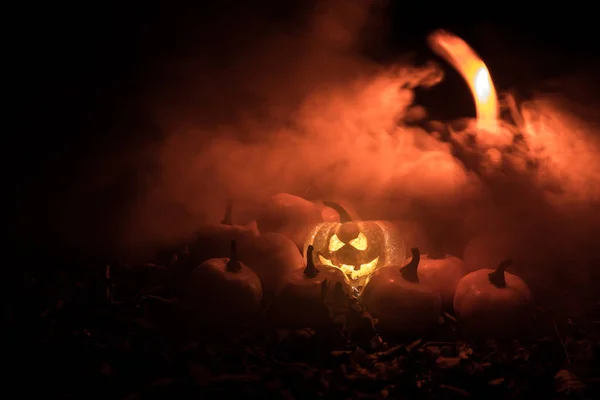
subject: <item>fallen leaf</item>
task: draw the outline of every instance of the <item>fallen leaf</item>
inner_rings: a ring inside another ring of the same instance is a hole
[[[379,334],[376,334],[371,340],[371,349],[374,350],[378,349],[383,346],[383,341]]]
[[[463,389],[448,385],[442,384],[441,383],[440,388],[446,389],[461,395],[465,397],[470,397],[470,393]]]
[[[461,349],[459,353],[459,357],[463,359],[468,359],[473,353],[473,349],[469,348],[470,347],[466,347],[462,349]]]
[[[406,351],[409,352],[410,352],[422,343],[422,341],[423,340],[419,339],[406,346]]]
[[[459,365],[462,359],[463,358],[457,357],[438,357],[436,361],[436,364],[441,368],[451,368],[455,367]]]
[[[395,346],[381,352],[374,353],[368,356],[369,358],[374,359],[378,359],[382,361],[386,360],[390,360],[394,359],[396,355],[400,353],[405,352],[405,347],[400,345],[401,346]]]
[[[248,382],[261,381],[262,379],[261,375],[248,374],[239,374],[237,375],[226,374],[211,378],[211,382],[221,382],[219,383],[228,382]]]
[[[566,369],[560,369],[555,377],[556,390],[561,393],[575,393],[583,391],[586,387],[583,383],[575,374],[570,371]]]
[[[354,352],[352,351],[331,351],[330,354],[335,357],[337,357],[345,355],[350,355]]]

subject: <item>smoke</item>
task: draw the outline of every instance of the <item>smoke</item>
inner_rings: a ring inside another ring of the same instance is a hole
[[[401,65],[382,67],[360,55],[361,31],[371,16],[368,2],[326,2],[309,17],[301,32],[262,35],[228,61],[226,70],[205,72],[205,61],[193,57],[165,66],[166,75],[184,76],[186,103],[177,102],[177,107],[165,107],[165,96],[159,96],[162,101],[154,105],[167,136],[158,149],[159,171],[142,202],[135,204],[125,235],[130,247],[157,238],[167,239],[185,237],[202,221],[220,221],[227,200],[235,199],[237,222],[248,222],[253,205],[276,193],[286,192],[310,198],[345,198],[361,210],[362,215],[382,218],[409,214],[411,200],[431,198],[456,200],[472,193],[476,178],[451,156],[448,144],[436,140],[422,129],[404,124],[403,117],[408,113],[413,117],[421,110],[413,106],[415,86],[432,86],[442,78],[441,71],[432,65],[421,66]],[[178,221],[170,213],[165,219],[165,210],[174,208],[182,211]]]
[[[540,172],[538,178],[541,184],[550,179],[559,180],[562,190],[559,194],[547,193],[547,199],[555,206],[559,208],[566,208],[570,206],[588,206],[597,203],[600,199],[600,138],[598,134],[598,126],[594,126],[597,121],[583,119],[575,113],[577,105],[549,97],[539,97],[523,107],[524,127],[524,133],[533,153],[540,162]]]

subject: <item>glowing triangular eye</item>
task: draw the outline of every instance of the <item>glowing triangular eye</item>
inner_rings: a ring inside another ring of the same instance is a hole
[[[358,250],[366,250],[367,248],[367,237],[361,232],[356,238],[352,240],[348,243]]]
[[[328,247],[330,252],[334,252],[340,249],[341,248],[346,244],[341,241],[340,241],[336,234],[334,234],[331,238],[330,240],[329,247]]]

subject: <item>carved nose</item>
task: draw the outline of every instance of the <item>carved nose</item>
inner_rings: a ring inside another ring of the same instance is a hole
[[[343,260],[352,261],[353,258],[356,257],[356,249],[350,245],[346,244],[336,252],[336,255]]]
[[[335,253],[337,262],[341,264],[352,265],[356,271],[360,269],[360,265],[354,265],[357,261],[359,255],[359,251],[352,246],[348,244],[346,244]]]

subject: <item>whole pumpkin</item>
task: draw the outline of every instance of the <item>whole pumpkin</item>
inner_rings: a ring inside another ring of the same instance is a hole
[[[442,301],[444,307],[448,308],[452,307],[455,292],[459,282],[466,273],[464,263],[460,258],[440,252],[433,251],[421,256],[419,267],[419,276],[423,282],[429,283],[439,291]]]
[[[301,249],[306,237],[313,226],[321,222],[339,220],[338,214],[333,210],[319,202],[312,202],[291,194],[285,193],[280,193],[271,197],[262,208],[257,219],[257,224],[258,228],[261,233],[271,232],[283,234],[295,243]]]
[[[427,283],[420,280],[418,269],[420,261],[420,253],[418,248],[412,248],[412,260],[404,267],[389,266],[375,271],[368,279],[361,296],[363,303],[374,317],[378,319],[378,326],[382,331],[403,332],[420,332],[429,330],[438,324],[441,311],[441,298],[436,288]]]
[[[512,264],[512,260],[505,260],[499,264],[496,269],[481,269],[470,273],[461,279],[456,290],[454,301],[454,310],[459,320],[467,331],[477,336],[488,337],[508,337],[526,332],[530,328],[532,320],[532,295],[526,283],[518,276],[505,272],[506,267]]]
[[[312,257],[313,247],[309,246],[307,250],[310,256],[307,260],[306,268],[294,270],[286,276],[284,284],[278,294],[275,302],[270,309],[271,319],[279,326],[293,328],[326,326],[332,322],[330,317],[329,310],[325,303],[326,301],[324,290],[333,287],[339,283],[343,291],[348,294],[352,293],[350,281],[340,269],[334,267],[322,265],[315,265]]]
[[[192,312],[196,319],[204,325],[216,325],[221,326],[236,325],[251,319],[260,308],[262,295],[262,287],[260,279],[254,271],[239,261],[236,240],[230,242],[231,253],[229,258],[214,258],[205,261],[192,271],[189,278],[187,301],[188,309]]]
[[[304,260],[297,246],[289,239],[282,234],[274,233],[266,233],[251,238],[239,244],[239,256],[242,261],[256,272],[263,284],[263,292],[265,299],[270,300],[278,291],[283,283],[286,276],[295,271],[302,271],[304,268]]]
[[[339,268],[348,276],[354,287],[362,287],[369,275],[378,269],[387,265],[401,263],[405,257],[404,243],[398,232],[390,222],[384,221],[353,221],[347,212],[339,204],[331,202],[325,202],[326,205],[336,210],[340,216],[340,222],[326,222],[316,225],[310,233],[305,243],[304,250],[305,259],[309,256],[307,250],[309,246],[314,246],[313,259],[314,264],[328,265]]]

